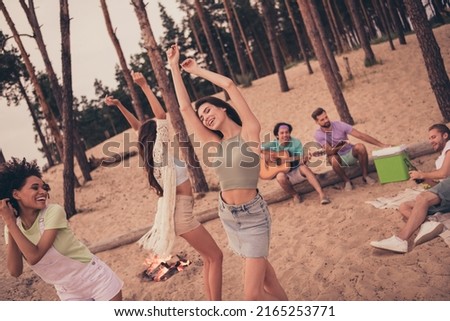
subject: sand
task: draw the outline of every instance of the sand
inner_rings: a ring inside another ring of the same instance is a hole
[[[414,182],[407,181],[367,186],[362,183],[361,178],[356,178],[354,192],[344,192],[336,186],[325,187],[325,191],[333,202],[321,207],[317,193],[307,193],[302,204],[296,204],[289,200],[269,205],[273,223],[270,259],[282,284],[291,300],[450,300],[450,249],[439,237],[422,245],[403,255],[374,249],[368,244],[372,240],[388,237],[404,225],[400,215],[395,209],[377,209],[364,202],[379,197],[393,196],[406,188],[414,186]],[[358,130],[368,133],[383,142],[395,145],[427,141],[427,128],[434,123],[443,122],[433,94],[415,34],[407,37],[407,45],[401,46],[395,41],[396,50],[391,52],[388,42],[372,46],[376,56],[382,63],[369,68],[363,67],[363,53],[360,49],[336,58],[346,79],[343,56],[348,56],[354,79],[345,82],[344,95]],[[71,218],[70,223],[77,236],[89,246],[135,231],[152,223],[156,197],[149,189],[137,155],[114,167],[100,167],[92,172],[93,180],[76,189],[76,203],[80,213]],[[281,94],[276,74],[253,82],[253,86],[241,90],[262,124],[263,134],[271,132],[274,124],[279,121],[289,121],[294,127],[293,136],[301,139],[304,144],[311,141],[316,125],[309,115],[317,106],[324,106],[332,120],[337,120],[338,116],[317,62],[312,60],[314,75],[309,75],[303,63],[286,70],[290,91]],[[183,239],[177,238],[176,251],[185,254],[193,264],[163,283],[143,281],[140,276],[147,253],[133,243],[99,253],[99,257],[109,264],[124,281],[123,296],[125,300],[204,300],[200,257]],[[46,284],[27,267],[23,275],[18,278],[9,277],[6,267],[6,255],[1,221],[0,260],[0,300],[58,300],[53,287]],[[223,300],[242,300],[243,261],[227,248],[227,240],[219,219],[214,219],[203,224],[224,252],[223,275]],[[217,180],[211,170],[204,167],[204,171],[212,191],[195,203],[195,214],[217,206]],[[45,173],[45,179],[52,186],[51,201],[62,204],[62,166],[58,165]],[[434,29],[448,71],[450,69],[450,25]],[[432,170],[437,154],[416,158],[413,162],[423,170]],[[119,151],[136,139],[133,132],[129,130],[109,140],[122,143]],[[276,181],[259,181],[259,189],[264,196],[280,189]],[[88,156],[102,157],[106,145],[102,144],[88,151]],[[377,147],[365,144],[370,152]]]

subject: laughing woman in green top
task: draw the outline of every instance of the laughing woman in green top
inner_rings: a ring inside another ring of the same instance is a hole
[[[244,280],[244,300],[288,300],[287,295],[279,282],[275,272],[268,260],[271,224],[271,220],[267,205],[258,192],[257,187],[259,173],[260,124],[237,87],[231,79],[199,67],[193,59],[186,59],[181,65],[184,70],[192,74],[203,78],[226,90],[232,101],[235,109],[225,102],[215,97],[206,97],[196,102],[196,112],[192,107],[187,91],[183,83],[179,66],[179,50],[177,45],[173,45],[167,52],[177,97],[183,117],[189,124],[202,142],[217,142],[219,153],[215,160],[215,170],[220,182],[219,215],[227,235],[230,248],[245,259]]]
[[[7,246],[6,265],[11,275],[17,277],[23,273],[23,259],[27,262],[30,268],[46,282],[53,285],[60,299],[65,301],[82,300],[122,300],[122,289],[123,283],[110,267],[96,256],[82,243],[78,240],[69,226],[64,208],[57,204],[47,204],[50,188],[42,179],[42,174],[35,161],[29,162],[13,158],[12,160],[0,165],[0,216],[5,225],[5,239]]]

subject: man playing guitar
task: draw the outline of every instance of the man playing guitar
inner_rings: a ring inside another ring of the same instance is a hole
[[[329,198],[324,193],[316,177],[306,164],[307,159],[303,154],[303,146],[300,140],[291,136],[292,126],[284,122],[276,124],[273,130],[276,140],[263,144],[261,148],[265,160],[261,164],[260,178],[265,179],[269,179],[276,178],[282,189],[300,203],[302,199],[301,195],[295,191],[293,185],[299,183],[304,180],[308,181],[318,193],[320,198],[320,203],[324,205],[330,203]]]

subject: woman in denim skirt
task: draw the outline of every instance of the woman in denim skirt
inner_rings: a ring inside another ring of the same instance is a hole
[[[167,52],[168,59],[181,112],[185,121],[189,124],[201,141],[214,144],[218,151],[212,162],[219,179],[221,190],[219,198],[219,216],[227,234],[230,248],[245,259],[244,278],[244,300],[288,300],[287,296],[279,281],[273,268],[268,259],[271,223],[270,214],[266,203],[258,192],[257,187],[259,176],[260,124],[237,87],[231,79],[199,67],[195,61],[191,59],[186,60],[180,65],[186,72],[205,79],[222,88],[229,94],[235,109],[229,104],[215,97],[205,97],[196,102],[196,111],[192,108],[190,100],[182,79],[179,64],[179,49],[177,45],[173,45]]]

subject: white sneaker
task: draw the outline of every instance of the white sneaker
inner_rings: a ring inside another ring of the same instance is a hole
[[[408,250],[408,242],[397,237],[397,236],[393,235],[392,237],[379,241],[371,241],[370,245],[376,248],[387,250],[399,253],[406,253]]]
[[[443,230],[444,226],[442,223],[438,222],[429,221],[425,221],[420,227],[419,231],[414,241],[414,245],[416,246],[432,239],[439,235]]]

